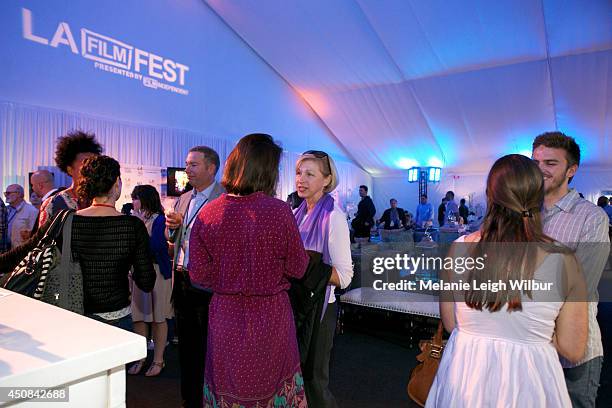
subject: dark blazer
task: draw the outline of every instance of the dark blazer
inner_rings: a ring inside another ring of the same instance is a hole
[[[370,222],[370,227],[374,224],[373,219],[376,212],[376,209],[372,200],[368,195],[359,202],[358,206],[358,210],[355,215],[355,219],[358,219],[364,222]]]
[[[384,210],[383,216],[380,218],[380,222],[385,224],[384,225],[384,229],[399,229],[400,227],[401,226],[397,226],[394,228],[391,227],[391,208]],[[397,209],[400,222],[405,225],[406,221],[406,213],[404,209],[398,207]]]
[[[463,218],[464,224],[467,224],[468,222],[469,211],[468,207],[464,205],[460,205],[459,208],[459,215]]]
[[[446,208],[444,203],[443,203],[439,205],[438,210],[438,214],[437,219],[438,217],[439,226],[443,226],[445,222],[445,214]]]
[[[323,262],[321,252],[307,251],[310,258],[307,270],[303,277],[298,280],[292,280],[289,294],[293,310],[303,378],[308,380],[314,377],[314,360],[317,350],[315,350],[316,340],[318,336],[323,308],[327,301],[326,294],[327,287],[333,268]]]
[[[300,197],[299,196],[297,192],[298,191],[295,191],[288,195],[287,200],[286,202],[289,203],[292,209],[293,210],[299,207],[301,203],[302,203],[304,199]]]
[[[178,262],[179,250],[182,244],[183,238],[183,233],[184,225],[181,225],[180,227],[174,230],[168,230],[169,242],[173,243],[175,247],[173,261],[174,268],[176,267]],[[186,217],[188,212],[189,204],[193,196],[192,190],[181,195],[175,204],[174,210]],[[215,182],[215,185],[212,190],[209,197],[208,202],[218,198],[221,194],[225,193],[225,190],[219,183]]]

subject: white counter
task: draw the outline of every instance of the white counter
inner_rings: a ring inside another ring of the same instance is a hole
[[[69,402],[46,403],[21,401],[17,403],[0,402],[0,405],[27,407],[55,406],[60,407],[124,407],[126,389],[125,364],[146,357],[146,338],[129,332],[5,290],[0,288],[0,387],[9,387],[19,389],[26,387],[69,387]]]

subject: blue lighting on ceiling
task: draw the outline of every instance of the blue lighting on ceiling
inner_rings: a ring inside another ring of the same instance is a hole
[[[414,159],[410,158],[403,157],[401,158],[395,162],[396,166],[402,169],[409,169],[413,167],[417,167],[419,166],[419,162]]]

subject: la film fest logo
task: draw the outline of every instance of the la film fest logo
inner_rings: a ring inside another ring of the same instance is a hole
[[[81,49],[80,53],[70,26],[65,22],[59,22],[54,34],[50,40],[40,35],[34,34],[32,12],[28,9],[22,7],[22,32],[25,39],[41,44],[56,48],[61,45],[69,47],[72,53],[80,55],[84,58],[94,61],[94,68],[139,81],[145,86],[154,89],[160,89],[186,96],[190,92],[184,88],[186,80],[186,74],[189,70],[188,66],[172,60],[138,48],[104,35],[97,33],[85,28],[80,29],[80,41]]]

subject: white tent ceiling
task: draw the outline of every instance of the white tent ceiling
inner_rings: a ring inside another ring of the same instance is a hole
[[[612,110],[612,0],[472,0],[309,0],[300,1],[204,0],[219,17],[309,104],[352,158],[373,176],[390,175],[413,165],[439,164],[456,171],[482,171],[496,158],[504,154],[529,151],[532,138],[543,131],[558,129],[575,136],[583,148],[584,165],[596,167],[610,167]]]

